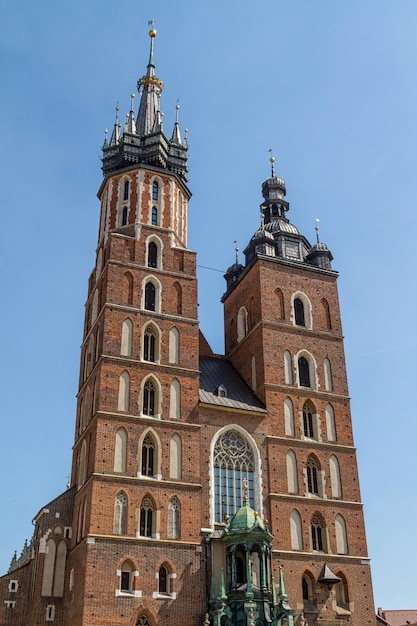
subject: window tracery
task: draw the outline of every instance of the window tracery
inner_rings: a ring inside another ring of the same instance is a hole
[[[247,481],[249,504],[254,506],[254,454],[248,442],[241,433],[236,430],[229,430],[222,434],[215,443],[213,463],[214,467],[215,497],[215,522],[223,522],[226,514],[231,517],[243,504],[244,482]]]

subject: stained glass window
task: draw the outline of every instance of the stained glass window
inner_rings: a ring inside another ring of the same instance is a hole
[[[226,515],[232,516],[242,506],[244,494],[243,486],[245,479],[247,483],[249,502],[252,507],[254,506],[254,457],[253,452],[247,440],[237,430],[231,430],[224,433],[218,438],[214,450],[214,465],[215,522],[224,522]]]

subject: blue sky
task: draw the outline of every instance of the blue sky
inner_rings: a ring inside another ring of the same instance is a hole
[[[334,253],[333,267],[340,272],[339,285],[354,427],[373,576],[375,604],[389,609],[416,608],[417,552],[415,537],[417,506],[415,444],[417,437],[416,402],[410,391],[415,387],[416,320],[417,144],[417,2],[413,0],[293,0],[229,1],[71,0],[0,0],[1,67],[2,95],[0,102],[2,152],[0,173],[3,205],[1,342],[2,349],[2,435],[0,439],[0,471],[3,514],[0,518],[0,571],[5,572],[14,553],[32,533],[31,520],[42,506],[63,491],[70,471],[82,325],[88,276],[93,266],[99,207],[96,194],[101,181],[100,152],[105,129],[113,126],[116,100],[123,120],[138,78],[145,72],[149,46],[147,20],[157,19],[156,66],[165,86],[162,103],[166,133],[170,135],[179,98],[181,129],[189,128],[191,188],[189,246],[198,252],[201,328],[216,351],[223,352],[223,316],[219,300],[225,288],[222,272],[234,261],[234,239],[242,251],[258,226],[262,182],[269,174],[269,147],[275,152],[277,174],[286,180],[291,221],[312,241],[316,217],[320,219],[320,236]]]

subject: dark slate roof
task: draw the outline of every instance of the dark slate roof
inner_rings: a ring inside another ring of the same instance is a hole
[[[200,387],[199,396],[200,402],[215,405],[244,410],[263,412],[266,413],[265,407],[247,385],[233,367],[230,362],[223,358],[219,357],[214,357],[200,356]],[[219,396],[217,391],[220,385],[226,388],[227,392],[226,397]]]

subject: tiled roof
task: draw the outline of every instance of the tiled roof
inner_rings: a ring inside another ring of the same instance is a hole
[[[200,389],[199,396],[200,402],[214,405],[259,412],[266,413],[265,407],[246,384],[230,363],[225,358],[219,357],[209,357],[205,356],[200,358]],[[226,396],[218,396],[218,387],[223,386],[226,390]]]
[[[382,609],[381,612],[384,619],[392,626],[405,626],[408,624],[412,625],[417,622],[417,609],[413,610],[386,610]]]

